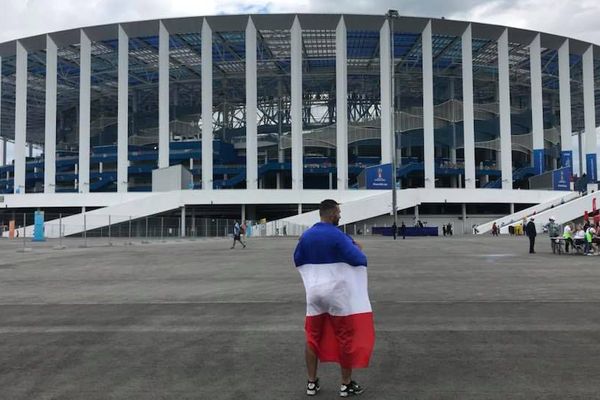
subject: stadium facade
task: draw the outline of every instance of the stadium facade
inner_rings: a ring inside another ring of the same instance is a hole
[[[472,22],[383,15],[293,14],[192,17],[94,26],[25,38],[0,44],[0,134],[2,142],[0,184],[5,210],[95,207],[142,217],[185,207],[202,206],[205,211],[228,205],[248,218],[277,218],[305,210],[326,197],[363,205],[345,216],[350,223],[390,212],[390,191],[365,190],[358,177],[368,167],[395,162],[401,211],[424,203],[460,205],[465,216],[466,206],[503,205],[489,213],[506,214],[520,204],[534,204],[558,198],[552,187],[530,188],[530,177],[544,177],[554,170],[567,179],[572,175],[574,134],[579,138],[581,169],[593,184],[597,179],[597,97],[600,92],[600,48],[593,44],[552,34]],[[188,186],[172,192],[152,192],[152,172],[180,164],[192,174]],[[255,210],[271,204],[270,212]]]

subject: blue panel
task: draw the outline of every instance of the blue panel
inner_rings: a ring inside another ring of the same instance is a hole
[[[596,182],[597,180],[597,161],[596,154],[587,154],[586,157],[586,168],[587,172],[588,182]]]
[[[34,215],[34,230],[33,241],[43,241],[45,240],[44,235],[44,212],[42,211],[36,211]]]
[[[543,173],[544,171],[544,149],[534,149],[533,153],[534,159],[534,166],[535,174],[538,175]]]
[[[563,168],[553,171],[552,181],[553,179],[553,190],[568,191],[570,190],[570,185],[571,167]]]
[[[572,165],[573,159],[572,151],[561,151],[561,166],[563,167],[572,168],[573,164]]]
[[[365,169],[366,179],[366,189],[392,189],[392,168],[391,164],[383,164],[376,166],[370,167]]]

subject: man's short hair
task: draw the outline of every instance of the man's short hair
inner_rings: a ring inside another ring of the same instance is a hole
[[[319,210],[319,214],[321,217],[329,215],[334,211],[335,211],[337,207],[339,204],[334,200],[330,199],[326,199],[320,203]]]

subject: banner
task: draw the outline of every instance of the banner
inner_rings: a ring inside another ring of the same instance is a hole
[[[535,174],[538,175],[542,174],[544,171],[544,149],[534,149],[533,153],[534,159],[534,166]]]
[[[573,159],[573,152],[571,151],[561,151],[561,167],[566,168],[571,168],[574,166],[572,165]]]
[[[366,189],[392,189],[392,164],[382,164],[376,166],[365,168],[366,180]]]
[[[553,171],[552,179],[553,183],[553,190],[564,191],[570,191],[570,184],[571,168],[562,168]]]
[[[587,154],[586,157],[586,167],[588,182],[593,183],[597,182],[597,163],[596,154]]]

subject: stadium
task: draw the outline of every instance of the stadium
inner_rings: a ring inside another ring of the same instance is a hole
[[[0,43],[0,108],[2,220],[35,210],[69,215],[73,233],[106,225],[100,219],[83,229],[82,215],[114,215],[113,223],[159,215],[182,216],[182,235],[194,216],[250,220],[285,221],[305,227],[315,220],[315,206],[326,197],[342,202],[342,224],[389,225],[395,208],[405,223],[424,218],[432,225],[454,220],[461,232],[471,232],[471,226],[505,216],[513,221],[521,209],[543,211],[574,200],[573,167],[585,178],[585,189],[597,190],[597,96],[600,92],[600,49],[595,44],[547,33],[471,22],[401,16],[392,11],[386,15],[309,14],[212,16],[142,21],[79,28]],[[559,219],[567,220],[571,214],[555,208]]]

